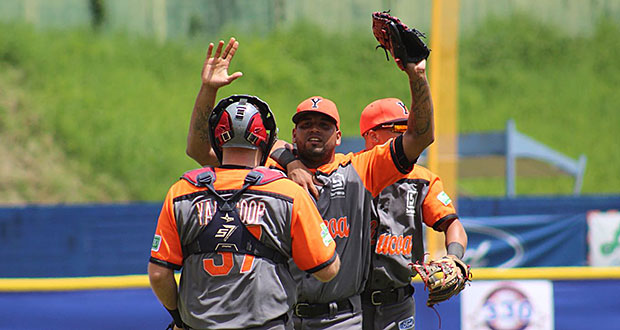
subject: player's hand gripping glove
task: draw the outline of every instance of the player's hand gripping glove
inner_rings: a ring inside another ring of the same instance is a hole
[[[431,51],[421,39],[426,37],[423,33],[413,28],[409,28],[397,18],[389,14],[389,12],[374,12],[372,15],[372,27],[373,33],[379,44],[377,48],[382,47],[386,52],[386,58],[389,51],[400,69],[403,70],[408,63],[417,63],[427,58]]]
[[[431,307],[435,304],[445,301],[461,292],[464,289],[467,282],[471,281],[471,277],[470,266],[455,256],[451,255],[447,255],[440,259],[420,263],[419,261],[410,265],[420,276],[425,285],[428,290],[429,294],[427,302],[427,306]]]

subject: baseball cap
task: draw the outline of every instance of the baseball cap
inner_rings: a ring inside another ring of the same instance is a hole
[[[360,132],[362,136],[371,129],[383,124],[387,124],[401,122],[406,122],[408,119],[409,112],[406,106],[400,99],[394,98],[385,98],[374,101],[365,107],[361,114],[360,121]]]
[[[298,123],[303,115],[313,112],[317,112],[326,115],[335,121],[337,127],[339,130],[340,119],[339,115],[338,110],[334,102],[328,99],[324,98],[320,96],[314,96],[305,100],[299,104],[297,108],[296,113],[292,118],[293,122],[296,124]]]

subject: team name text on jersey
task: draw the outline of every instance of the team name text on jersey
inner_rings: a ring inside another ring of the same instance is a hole
[[[405,236],[401,235],[393,235],[388,233],[384,233],[379,236],[376,246],[375,253],[379,254],[390,255],[394,255],[398,254],[405,255],[410,255],[412,247],[412,236],[410,235]]]
[[[242,199],[237,202],[236,207],[242,222],[246,224],[259,224],[263,217],[265,212],[265,202],[259,201]],[[195,204],[195,205],[199,220],[199,224],[203,226],[207,225],[211,220],[217,209],[217,200],[211,200],[202,201]]]
[[[329,220],[323,220],[328,229],[331,235],[334,239],[338,237],[341,238],[349,237],[350,226],[347,221],[347,216],[336,219],[332,218]]]

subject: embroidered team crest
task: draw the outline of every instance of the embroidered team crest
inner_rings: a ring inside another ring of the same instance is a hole
[[[318,104],[318,103],[322,101],[322,99],[318,98],[311,98],[310,100],[312,103],[312,107],[313,109],[317,109],[319,107]]]

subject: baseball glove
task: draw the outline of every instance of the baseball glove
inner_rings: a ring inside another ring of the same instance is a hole
[[[418,262],[410,265],[420,276],[425,285],[428,290],[429,294],[427,302],[427,306],[431,307],[436,304],[445,301],[461,292],[465,286],[471,279],[470,266],[455,256],[448,255],[438,260],[432,260],[429,262]]]
[[[374,12],[372,15],[373,26],[372,24],[373,33],[379,44],[377,48],[382,47],[386,53],[386,57],[389,59],[387,52],[389,51],[400,69],[403,70],[408,63],[417,63],[427,58],[431,51],[421,39],[426,37],[423,33],[414,28],[409,28],[397,18],[389,14],[389,10],[383,12]]]

